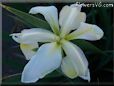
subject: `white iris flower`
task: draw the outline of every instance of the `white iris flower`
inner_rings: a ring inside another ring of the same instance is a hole
[[[22,33],[17,33],[11,34],[12,38],[17,42],[20,43],[20,47],[27,60],[30,60],[25,67],[22,73],[22,76],[21,81],[25,83],[30,83],[35,82],[44,77],[48,74],[60,67],[63,73],[68,77],[72,79],[77,78],[75,77],[80,77],[86,80],[90,81],[90,74],[88,66],[88,62],[82,50],[76,45],[70,42],[70,40],[79,39],[83,39],[93,41],[98,40],[102,38],[104,33],[103,32],[98,26],[90,24],[85,23],[86,19],[86,15],[84,12],[80,12],[82,6],[77,4],[73,4],[69,6],[64,6],[60,12],[58,20],[58,12],[56,7],[54,6],[37,6],[30,9],[29,13],[33,14],[37,14],[39,13],[43,15],[48,23],[49,23],[53,32],[51,32],[42,28],[38,28],[26,29],[21,32]],[[39,48],[38,43],[39,42],[43,42],[46,44],[41,45]],[[62,52],[63,49],[66,55],[66,56],[63,57]],[[38,48],[37,52],[33,51],[34,48]]]

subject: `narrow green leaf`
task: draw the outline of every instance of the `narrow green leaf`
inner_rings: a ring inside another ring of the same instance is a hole
[[[26,22],[22,19],[21,19],[16,16],[8,15],[10,17],[17,21],[20,21],[18,22],[22,23],[27,26],[31,28],[32,27],[34,26]]]
[[[58,72],[56,69],[55,71],[54,71],[51,73],[45,76],[44,78],[52,78],[59,77],[63,76],[63,74]]]
[[[50,28],[49,24],[45,21],[39,18],[33,16],[29,14],[16,9],[11,7],[0,4],[0,6],[1,6],[8,11],[14,14],[24,21],[25,22],[29,24],[33,25],[33,27],[37,27],[46,29],[50,29]]]
[[[100,59],[100,63],[99,61],[98,66],[96,70],[100,69],[101,68],[105,65],[113,58],[113,52],[114,54],[113,50],[112,53],[110,50],[109,54],[110,53],[109,55],[108,53],[103,51],[92,44],[84,40],[74,40],[73,42],[85,51],[91,52],[94,53],[98,53],[102,55],[99,59]]]
[[[89,42],[84,40],[73,40],[72,42],[79,46],[81,48],[85,51],[94,52],[92,53],[97,53],[104,54],[104,52],[100,49],[95,46]]]
[[[3,77],[2,81],[2,85],[9,84],[21,84],[21,73],[17,73],[17,74],[10,75],[5,77]]]

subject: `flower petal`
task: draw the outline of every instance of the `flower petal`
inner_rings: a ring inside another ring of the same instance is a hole
[[[52,42],[56,40],[57,40],[58,37],[54,34],[51,32],[50,31],[38,28],[33,28],[31,29],[26,29],[21,32],[22,33],[17,33],[11,34],[12,37],[16,42],[26,44],[34,43],[41,42]]]
[[[27,60],[30,60],[36,53],[37,52],[33,51],[33,49],[38,48],[38,43],[35,43],[31,44],[20,44],[20,47],[23,53]]]
[[[64,6],[61,11],[59,16],[60,16],[59,22],[61,27],[62,33],[61,32],[62,35],[65,34],[69,33],[70,31],[76,29],[80,26],[80,22],[85,22],[86,18],[86,14],[82,12],[80,12],[81,8],[81,6],[80,5],[74,6],[74,4],[70,6]]]
[[[64,57],[62,61],[61,68],[62,72],[68,77],[72,79],[76,78],[78,75],[74,67],[70,58],[68,57]]]
[[[80,78],[83,78],[84,80],[88,80],[89,83],[90,81],[90,73],[89,69],[88,69],[85,74],[85,75],[80,76]]]
[[[88,62],[83,52],[79,47],[72,43],[67,41],[63,41],[62,43],[64,44],[62,46],[67,56],[70,58],[73,65],[79,77],[80,76],[85,76],[86,74],[87,69],[88,71]]]
[[[34,14],[35,14],[39,13],[43,15],[50,25],[52,29],[55,33],[58,33],[59,31],[58,16],[58,12],[56,7],[54,6],[35,6],[37,7],[32,7],[29,12],[29,13]]]
[[[46,75],[58,68],[60,66],[62,58],[61,49],[60,45],[59,47],[55,42],[53,43],[48,43],[41,46],[37,52],[31,59],[25,67],[23,71],[21,81],[25,83],[30,83],[35,82],[40,79],[44,77]]]
[[[81,22],[81,24],[79,28],[75,31],[68,35],[67,38],[68,40],[79,39],[91,40],[92,41],[101,39],[103,37],[104,33],[102,30],[103,29],[101,29],[96,25],[89,24]]]

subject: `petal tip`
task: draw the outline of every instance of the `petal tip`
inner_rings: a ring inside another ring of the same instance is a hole
[[[18,43],[22,42],[21,41],[20,36],[22,35],[19,33],[15,33],[8,35],[11,36],[13,40],[17,42]]]
[[[74,3],[76,4],[71,4],[71,7],[75,7],[80,11],[82,7],[82,4],[80,4]]]
[[[29,14],[35,14],[33,10],[32,11],[32,7],[29,12]]]
[[[36,14],[37,12],[36,11],[36,7],[32,7],[29,12],[31,14]]]
[[[37,78],[33,78],[28,75],[24,74],[24,72],[22,73],[21,82],[24,83],[34,83],[39,80],[38,76]]]
[[[90,77],[90,73],[89,68],[86,73],[87,74],[85,74],[79,77],[81,78],[88,81],[89,83],[91,79]]]
[[[104,33],[102,29],[96,25],[94,25],[94,27],[96,34],[97,39],[100,40],[104,35]]]

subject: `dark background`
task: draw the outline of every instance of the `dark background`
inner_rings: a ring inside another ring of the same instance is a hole
[[[113,83],[113,72],[114,74],[113,67],[113,27],[113,8],[109,7],[110,8],[100,8],[96,7],[92,8],[90,7],[88,8],[82,7],[82,11],[86,13],[87,17],[86,23],[95,24],[99,26],[104,32],[105,33],[103,38],[101,40],[92,42],[90,40],[89,42],[91,43],[102,50],[103,52],[107,53],[108,57],[104,57],[104,56],[98,53],[93,53],[84,51],[89,62],[89,66],[91,75],[91,83],[98,83],[96,84],[105,83]],[[25,25],[21,22],[10,16],[15,16],[15,15],[3,9],[2,12],[2,44],[3,56],[2,60],[3,71],[2,69],[3,80],[3,84],[10,84],[8,83],[16,84],[20,84],[20,74],[23,70],[24,67],[28,61],[26,61],[19,47],[19,44],[12,40],[12,38],[8,35],[14,32],[20,32],[22,29],[27,28],[31,28]],[[71,84],[75,84],[80,83],[78,84],[87,83],[89,82],[83,80],[79,78],[72,80],[66,77],[60,73],[56,71],[54,71],[54,72],[45,78],[37,82],[37,84],[46,83],[50,84],[51,83],[66,84],[64,83]],[[28,12],[31,7],[42,5],[48,5],[46,6],[53,5],[57,7],[59,12],[63,6],[67,4],[69,5],[72,3],[3,3],[6,5],[17,9],[26,12]]]

